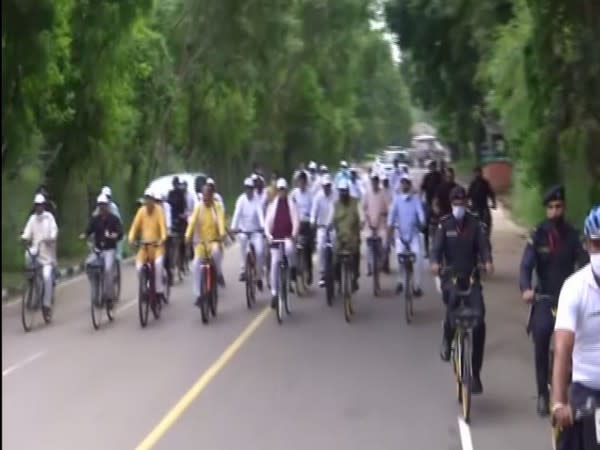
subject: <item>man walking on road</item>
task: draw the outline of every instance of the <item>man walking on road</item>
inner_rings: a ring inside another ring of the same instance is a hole
[[[478,215],[481,221],[486,225],[486,229],[489,237],[491,234],[492,221],[489,203],[491,200],[491,208],[496,210],[496,196],[488,180],[483,177],[481,166],[477,166],[474,170],[474,177],[468,188],[468,198],[471,205],[471,210]]]
[[[426,223],[427,225],[424,230],[425,256],[427,259],[429,256],[430,239],[429,232],[429,224],[433,212],[432,209],[433,201],[437,190],[442,182],[442,174],[437,169],[437,164],[436,160],[431,160],[429,164],[429,171],[423,179],[421,186],[421,192],[425,198],[425,209]]]
[[[564,282],[573,272],[577,264],[582,265],[588,260],[579,238],[578,231],[564,220],[565,194],[563,186],[555,186],[544,195],[547,219],[534,228],[530,235],[522,257],[520,268],[520,286],[523,301],[532,306],[527,332],[531,332],[534,344],[535,366],[538,399],[537,404],[537,411],[540,416],[547,416],[549,412],[548,374],[549,360],[549,348],[554,326],[553,311],[556,307],[559,293]],[[531,280],[534,268],[536,269],[538,284],[534,291]],[[548,301],[535,301],[536,295],[550,297]]]

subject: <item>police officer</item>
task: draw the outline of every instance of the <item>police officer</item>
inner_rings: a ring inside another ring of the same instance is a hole
[[[442,274],[442,285],[443,301],[446,306],[446,317],[444,321],[441,357],[444,361],[450,360],[450,347],[454,332],[450,316],[458,305],[452,278],[456,279],[460,289],[467,289],[472,276],[473,282],[468,306],[478,311],[481,317],[480,323],[475,327],[473,337],[473,354],[472,358],[473,376],[472,394],[479,394],[483,392],[480,375],[483,359],[486,329],[484,319],[485,311],[478,267],[480,261],[484,262],[486,271],[491,274],[494,270],[485,227],[477,217],[466,211],[466,190],[460,186],[456,186],[450,193],[449,199],[451,203],[451,214],[442,217],[434,238],[432,253],[432,270],[435,275],[440,274],[440,269],[442,265],[447,268]]]
[[[546,210],[547,219],[532,230],[523,253],[520,268],[520,288],[524,302],[532,305],[527,331],[531,333],[533,338],[537,388],[538,392],[537,411],[540,416],[546,416],[549,412],[548,374],[549,366],[549,346],[554,327],[554,318],[552,310],[557,307],[559,293],[564,282],[574,271],[578,262],[581,266],[587,262],[587,255],[581,243],[577,230],[564,219],[565,203],[565,192],[563,186],[554,186],[545,194],[543,200]],[[532,273],[535,267],[538,283],[534,291],[532,287]],[[549,300],[535,301],[536,294],[549,297]]]
[[[468,189],[468,197],[471,204],[472,211],[477,214],[487,227],[488,237],[491,232],[491,216],[489,202],[490,200],[492,209],[496,209],[496,196],[488,180],[483,177],[481,166],[477,166],[474,170],[474,177]]]

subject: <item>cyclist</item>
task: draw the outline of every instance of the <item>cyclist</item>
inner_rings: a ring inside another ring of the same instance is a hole
[[[382,192],[383,191],[387,207],[388,215],[383,219],[387,225],[389,215],[395,196],[390,186],[389,179],[384,170],[381,175]],[[383,272],[390,274],[389,256],[391,247],[394,243],[388,239],[387,240],[386,245],[384,249],[385,253],[383,264]]]
[[[370,230],[375,232],[381,239],[381,249],[385,248],[386,235],[385,230],[386,224],[385,219],[388,213],[388,207],[385,194],[380,187],[379,176],[374,170],[370,175],[371,181],[371,189],[366,192],[364,196],[362,205],[365,219]],[[368,248],[367,266],[368,264],[367,276],[371,276],[374,268],[374,255],[372,249]],[[379,262],[381,265],[381,258]]]
[[[171,261],[171,245],[173,245],[173,238],[169,235],[172,228],[172,222],[171,207],[167,200],[168,200],[168,193],[160,194],[156,191],[154,192],[156,204],[162,208],[163,215],[165,219],[165,228],[167,232],[167,239],[165,243],[164,266],[167,273],[167,279],[170,287],[173,285],[172,269],[176,261]]]
[[[185,234],[185,241],[190,242],[196,233],[199,242],[196,246],[194,254],[193,269],[194,282],[193,283],[193,292],[196,299],[195,305],[200,307],[200,293],[202,292],[201,277],[201,264],[202,260],[210,256],[214,265],[217,277],[218,284],[223,287],[225,284],[223,275],[221,262],[222,258],[222,250],[221,243],[226,236],[224,213],[223,208],[221,203],[213,200],[213,194],[212,189],[207,183],[203,188],[202,197],[202,201],[197,204],[188,224]],[[202,241],[208,244],[206,248]],[[207,254],[207,249],[211,254]]]
[[[174,176],[172,182],[173,189],[168,194],[167,200],[170,206],[171,213],[172,231],[182,237],[187,227],[188,220],[187,201],[186,194],[183,190],[183,185],[177,176]],[[186,250],[185,245],[182,238],[180,241],[180,250],[181,254],[186,255]]]
[[[231,228],[234,232],[239,231],[243,232],[239,236],[242,263],[241,272],[239,280],[245,282],[246,258],[249,240],[248,237],[244,232],[254,232],[251,238],[256,257],[257,283],[257,287],[261,292],[263,288],[262,271],[264,260],[264,251],[262,230],[264,230],[264,218],[262,205],[254,199],[255,194],[255,185],[250,177],[245,179],[244,184],[245,192],[239,196],[236,202],[234,213],[231,223]]]
[[[320,227],[329,227],[332,223],[334,204],[336,199],[332,187],[331,177],[326,174],[321,177],[322,190],[316,196],[312,204],[311,221],[313,228],[317,228],[316,235],[318,257],[320,277],[319,286],[324,288],[325,284],[325,257],[326,229]],[[330,239],[333,244],[335,241],[335,234],[330,230]]]
[[[269,241],[276,240],[285,240],[285,254],[290,266],[290,281],[296,281],[295,256],[295,249],[293,241],[297,236],[299,229],[299,221],[295,203],[289,198],[287,193],[288,185],[286,179],[280,178],[276,184],[278,194],[275,200],[270,203],[267,209],[265,220],[265,233]],[[277,294],[278,273],[277,268],[280,261],[279,246],[271,246],[271,255],[270,280],[272,298],[271,303],[271,308],[276,308],[278,299]]]
[[[123,231],[120,219],[112,212],[111,201],[105,194],[101,193],[97,199],[97,203],[98,214],[92,216],[86,230],[80,237],[86,239],[93,235],[95,248],[102,251],[104,263],[104,293],[106,298],[109,302],[113,302],[117,300],[114,294],[114,273],[113,268],[115,260],[117,244],[123,237]]]
[[[130,245],[134,243],[138,236],[144,241],[156,242],[158,247],[140,247],[136,259],[136,269],[139,276],[145,260],[148,257],[154,260],[155,272],[155,287],[157,295],[164,301],[162,278],[165,248],[164,247],[167,237],[166,223],[162,209],[156,205],[155,194],[148,188],[144,194],[144,204],[138,210],[129,231],[128,238]]]
[[[348,251],[352,253],[352,266],[354,274],[352,281],[352,290],[356,292],[359,288],[358,280],[360,273],[360,237],[361,221],[358,204],[357,200],[350,196],[350,185],[349,181],[345,179],[341,179],[337,185],[339,199],[334,206],[333,225],[336,235],[336,247],[338,251]],[[339,262],[337,260],[336,265],[337,280],[341,281],[341,272]]]
[[[393,168],[391,178],[391,184],[392,190],[396,193],[399,191],[400,187],[400,183],[403,172],[401,168],[400,167],[400,162],[398,158],[393,159]]]
[[[54,279],[54,270],[56,263],[56,241],[58,232],[58,228],[53,214],[47,210],[47,201],[44,195],[37,193],[34,198],[34,212],[29,218],[20,239],[31,243],[33,247],[38,249],[38,263],[42,265],[42,273],[44,281],[44,295],[42,308],[44,315],[49,314],[50,310],[53,291]],[[31,260],[28,252],[25,257],[27,267],[31,265]]]
[[[206,181],[205,185],[212,194],[212,201],[220,203],[224,214],[225,214],[225,204],[221,195],[217,192],[216,187],[216,183],[214,179],[209,177]],[[202,201],[203,194],[204,192],[204,188],[198,197],[199,201]]]
[[[479,261],[485,262],[485,268],[489,275],[493,273],[492,258],[485,232],[484,227],[476,217],[466,211],[466,191],[460,186],[456,186],[450,194],[452,214],[442,217],[435,236],[432,252],[432,272],[436,275],[440,275],[440,268],[442,264],[450,268],[453,273],[442,274],[442,287],[443,301],[446,306],[446,316],[443,326],[443,339],[441,357],[444,361],[450,360],[450,347],[454,332],[451,317],[453,311],[457,306],[455,293],[451,279],[454,275],[462,285],[466,277],[473,275],[474,279],[469,299],[470,307],[478,311],[481,316],[481,322],[475,327],[473,335],[473,353],[472,357],[473,377],[472,394],[479,394],[483,392],[480,374],[483,361],[486,328],[484,319],[485,310],[478,266]]]
[[[573,423],[573,409],[582,407],[590,396],[595,398],[596,404],[600,404],[600,243],[600,204],[592,208],[584,223],[584,233],[591,262],[569,277],[562,286],[559,297],[555,328],[555,354],[552,384],[552,416],[557,425],[562,428],[558,440],[558,450],[583,450],[585,445],[581,441],[583,434],[581,424]],[[572,368],[572,383],[568,395],[567,390]],[[596,422],[598,412],[596,408]]]
[[[362,184],[358,176],[358,172],[356,168],[350,168],[350,193],[351,197],[356,199],[360,201],[364,195]]]
[[[301,171],[297,178],[297,186],[292,192],[290,196],[291,200],[295,204],[298,216],[299,223],[299,233],[304,239],[305,245],[304,254],[305,260],[304,265],[307,271],[307,283],[311,286],[313,278],[312,256],[314,247],[312,229],[310,219],[312,209],[313,199],[308,184],[308,177],[306,171]]]
[[[348,181],[350,181],[351,176],[349,170],[347,161],[343,160],[340,163],[340,168],[336,175],[335,174],[334,183],[336,187],[336,188],[341,180],[344,179]]]
[[[442,174],[437,169],[437,160],[431,160],[428,165],[429,171],[423,179],[421,186],[421,193],[423,194],[425,201],[425,211],[427,228],[426,226],[424,230],[425,256],[427,259],[429,255],[430,241],[429,225],[433,214],[432,205],[435,194],[442,181]]]
[[[262,211],[264,216],[264,212],[268,200],[268,196],[267,191],[265,188],[265,182],[263,177],[257,174],[253,174],[250,180],[252,181],[254,189],[254,193],[253,198],[255,202],[259,205]]]
[[[401,193],[395,197],[392,205],[387,224],[389,229],[388,233],[391,239],[394,228],[396,228],[395,246],[399,264],[399,281],[396,289],[396,293],[402,292],[403,288],[403,267],[400,259],[400,255],[407,250],[402,241],[408,244],[408,250],[415,254],[416,262],[414,265],[414,296],[419,298],[422,294],[421,285],[421,273],[423,265],[421,251],[420,231],[425,223],[425,218],[421,202],[417,195],[411,193],[412,183],[411,177],[405,174],[401,178],[400,185]]]
[[[534,228],[529,237],[522,258],[520,268],[520,288],[524,302],[533,305],[528,328],[531,332],[534,344],[535,366],[538,398],[537,411],[540,416],[547,416],[549,412],[548,373],[549,361],[549,348],[554,326],[552,310],[556,306],[561,288],[564,282],[573,272],[577,264],[583,265],[586,261],[587,257],[579,239],[578,231],[564,219],[565,193],[563,186],[554,186],[546,193],[543,200],[546,211],[547,219]],[[554,301],[535,303],[535,293],[542,295],[549,295]],[[531,282],[532,272],[536,269],[538,284],[534,292]]]
[[[468,188],[467,194],[472,211],[480,218],[486,226],[488,237],[491,233],[492,219],[489,205],[489,201],[491,201],[491,208],[496,210],[496,196],[488,180],[483,177],[481,166],[477,166],[474,170],[474,177]]]
[[[440,185],[439,185],[434,197],[434,203],[437,203],[438,210],[440,218],[452,213],[452,209],[450,197],[451,192],[453,191],[455,187],[460,186],[455,181],[455,175],[453,167],[447,167],[444,173],[444,179]]]

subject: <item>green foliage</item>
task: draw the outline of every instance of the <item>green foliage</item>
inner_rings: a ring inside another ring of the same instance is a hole
[[[26,218],[34,189],[44,181],[59,208],[60,253],[67,256],[82,251],[74,238],[85,224],[99,186],[110,185],[127,223],[135,210],[135,200],[152,177],[177,170],[201,170],[214,175],[227,199],[235,194],[252,161],[260,160],[267,166],[288,172],[299,160],[316,159],[330,164],[344,156],[360,156],[390,142],[407,143],[411,109],[402,75],[392,61],[381,31],[371,30],[372,6],[369,0],[162,0],[158,2],[126,0],[63,0],[28,2],[8,0],[2,2],[2,180],[4,193],[18,191],[18,195],[3,195],[3,236],[15,236]],[[3,254],[20,260],[20,252],[9,238],[3,240]]]

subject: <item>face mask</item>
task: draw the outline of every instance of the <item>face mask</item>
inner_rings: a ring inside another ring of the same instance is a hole
[[[402,196],[401,196],[403,200],[408,200],[410,195],[409,193],[402,193]]]
[[[452,206],[452,213],[454,217],[458,220],[460,220],[464,217],[465,213],[465,207],[463,206]]]
[[[590,262],[592,269],[592,270],[596,276],[600,276],[600,253],[593,253],[595,254],[590,254]]]

